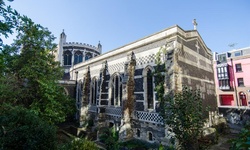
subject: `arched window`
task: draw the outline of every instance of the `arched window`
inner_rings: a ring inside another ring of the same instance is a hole
[[[145,100],[145,108],[149,109],[153,109],[154,107],[154,94],[153,79],[153,75],[152,71],[149,67],[145,69],[144,74],[144,84]]]
[[[119,106],[121,106],[122,96],[122,80],[120,76],[116,74],[116,75],[113,76],[111,83],[111,100],[110,105]]]
[[[92,79],[91,90],[91,104],[96,105],[97,103],[97,79],[95,78]]]
[[[240,93],[239,91],[239,95],[240,101],[241,106],[247,106],[247,102],[246,95],[245,93],[241,91]]]
[[[78,51],[76,51],[74,55],[74,64],[76,64],[82,62],[83,58],[82,52]]]
[[[86,52],[85,59],[86,60],[90,60],[88,59],[92,58],[92,54],[88,52],[87,54]]]
[[[137,129],[136,135],[138,136],[136,137],[140,137],[140,129]]]
[[[64,57],[64,65],[71,65],[72,61],[72,53],[69,51],[64,51],[64,55],[63,53]]]
[[[148,139],[149,141],[153,141],[153,134],[150,132],[148,132]]]

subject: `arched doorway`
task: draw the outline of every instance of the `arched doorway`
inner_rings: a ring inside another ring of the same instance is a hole
[[[239,97],[241,105],[242,106],[247,106],[247,101],[246,94],[245,93],[241,91],[240,93],[239,91]]]

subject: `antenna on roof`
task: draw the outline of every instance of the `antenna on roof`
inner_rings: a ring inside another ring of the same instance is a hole
[[[230,46],[228,47],[235,49],[235,45],[236,47],[237,43],[232,43],[227,45]]]

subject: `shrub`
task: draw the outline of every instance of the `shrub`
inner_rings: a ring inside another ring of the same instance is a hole
[[[99,149],[94,142],[90,141],[86,139],[77,138],[59,148],[61,150],[99,150]]]
[[[230,149],[233,150],[247,150],[250,146],[250,125],[248,125],[244,127],[241,131],[238,138],[233,139],[229,141],[231,144],[231,145]]]
[[[13,150],[18,149],[24,149],[41,150],[56,149],[57,142],[56,141],[56,127],[45,122],[28,110],[27,109],[20,106],[15,106],[15,107],[8,105],[5,104],[0,107],[0,149],[9,149]]]

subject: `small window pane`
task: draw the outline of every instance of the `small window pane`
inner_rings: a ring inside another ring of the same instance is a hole
[[[239,78],[237,79],[238,81],[238,86],[244,86],[244,82],[243,78]]]

